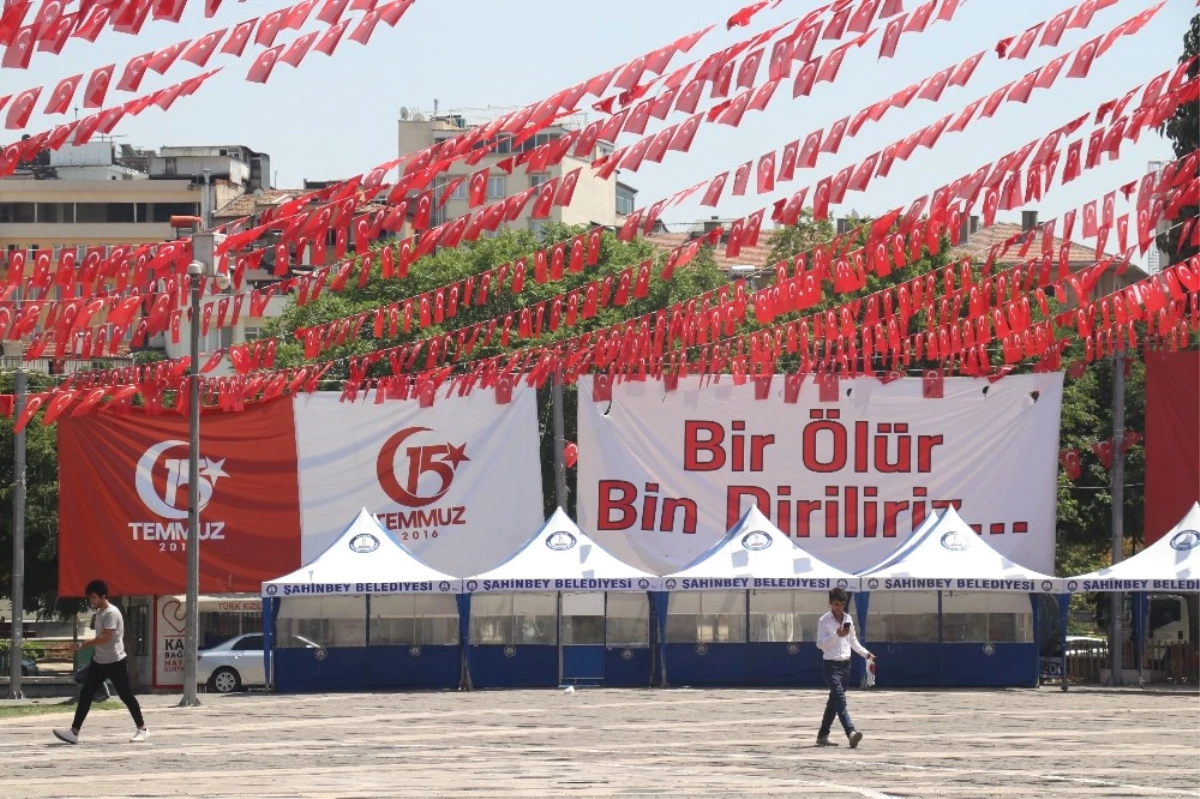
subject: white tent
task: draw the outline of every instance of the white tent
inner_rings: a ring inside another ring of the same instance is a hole
[[[560,507],[528,542],[502,564],[487,572],[464,580],[465,590],[471,593],[503,592],[616,591],[640,591],[657,590],[659,577],[625,564],[599,546],[578,527]]]
[[[698,591],[758,589],[811,590],[827,589],[837,586],[845,588],[857,587],[857,578],[830,565],[809,554],[770,522],[757,507],[753,505],[726,535],[685,569],[663,577],[663,589],[670,591]]]
[[[1022,567],[997,552],[959,516],[952,507],[928,517],[909,539],[882,563],[860,573],[862,590],[913,591],[936,591],[1064,593],[1064,580]]]
[[[1131,558],[1108,568],[1066,579],[1067,590],[1072,592],[1115,591],[1122,592],[1131,591],[1200,592],[1200,503],[1195,503],[1181,521],[1157,542]]]
[[[367,510],[363,509],[335,542],[313,561],[290,574],[262,583],[262,596],[267,597],[329,596],[428,593],[462,593],[462,580],[433,569],[391,538]]]

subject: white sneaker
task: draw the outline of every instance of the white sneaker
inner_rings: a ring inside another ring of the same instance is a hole
[[[147,740],[148,736],[148,730],[144,728],[140,728],[135,731],[135,734],[131,737],[130,742],[143,742]]]
[[[54,729],[53,734],[62,742],[74,745],[79,743],[79,738],[77,734],[70,729]]]

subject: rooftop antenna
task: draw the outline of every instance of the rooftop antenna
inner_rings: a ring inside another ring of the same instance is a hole
[[[439,105],[439,101],[436,97],[433,102],[433,115],[436,117],[438,113]]]

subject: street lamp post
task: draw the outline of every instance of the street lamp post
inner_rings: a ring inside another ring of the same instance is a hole
[[[199,457],[200,435],[200,374],[199,370],[201,302],[202,283],[207,264],[193,260],[189,265],[191,310],[189,384],[189,460],[188,483],[187,576],[185,604],[185,639],[183,696],[180,703],[181,708],[200,705],[197,693],[197,681],[199,622],[198,604],[199,586]]]

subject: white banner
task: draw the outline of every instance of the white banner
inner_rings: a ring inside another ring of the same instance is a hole
[[[811,377],[805,381],[795,404],[784,402],[784,376],[775,377],[768,400],[756,401],[754,382],[735,387],[728,376],[700,390],[698,378],[680,380],[677,391],[666,393],[660,381],[614,385],[612,402],[592,402],[592,378],[579,380],[578,524],[603,546],[632,565],[660,574],[683,568],[714,544],[753,503],[811,554],[851,573],[879,564],[934,509],[951,504],[998,551],[1027,568],[1053,574],[1062,374],[1009,376],[996,383],[970,378],[946,379],[943,399],[924,399],[922,379],[904,379],[885,384],[871,377],[841,382],[838,403],[819,403],[819,389]]]
[[[417,402],[339,403],[337,394],[303,395],[296,400],[295,415],[301,507],[302,563],[310,563],[332,543],[363,507],[375,515],[390,534],[434,568],[459,577],[491,569],[509,556],[544,524],[535,390],[517,387],[509,404],[497,405],[493,391],[476,391],[465,397],[439,395],[433,407],[421,408]]]

